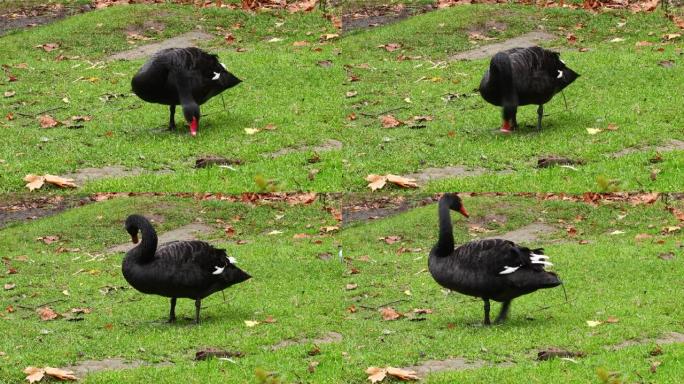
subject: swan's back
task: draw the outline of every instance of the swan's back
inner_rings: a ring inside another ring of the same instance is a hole
[[[138,263],[127,257],[124,263],[123,272],[126,279],[132,286],[143,293],[154,294],[170,297],[201,299],[211,294],[248,279],[248,275],[231,263],[224,250],[215,248],[208,243],[201,241],[176,241],[163,244],[156,251],[153,259],[145,263]],[[221,270],[220,274],[215,272]]]

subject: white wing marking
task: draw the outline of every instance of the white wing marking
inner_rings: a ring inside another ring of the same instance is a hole
[[[225,268],[223,267],[221,267],[215,266],[215,271],[211,273],[214,275],[218,275],[222,273]]]
[[[213,75],[212,80],[218,80],[220,76],[220,73],[218,72],[213,72],[214,76]]]
[[[219,64],[223,67],[223,68],[227,70],[226,66],[222,63]]]
[[[229,256],[228,259],[231,264],[235,264],[237,262],[236,258],[235,258],[231,256]]]
[[[505,269],[499,273],[501,275],[510,274],[518,270],[521,267],[514,267],[504,266]]]
[[[558,74],[557,79],[559,79],[563,77],[563,72],[560,70],[558,70]]]
[[[532,264],[542,264],[546,266],[552,266],[554,265],[550,262],[545,261],[541,260],[532,260]]]

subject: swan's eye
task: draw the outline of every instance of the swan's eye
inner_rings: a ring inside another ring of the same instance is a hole
[[[218,80],[220,76],[220,73],[218,72],[213,72],[214,76],[213,75],[212,80]]]

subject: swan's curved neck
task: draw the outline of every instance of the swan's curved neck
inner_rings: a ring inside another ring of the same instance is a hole
[[[134,224],[140,230],[142,235],[140,244],[131,250],[132,255],[140,262],[153,260],[157,247],[158,240],[156,232],[150,223],[145,219],[142,218]]]
[[[438,256],[443,257],[450,255],[454,249],[453,229],[451,220],[450,209],[449,207],[451,202],[447,199],[442,199],[439,203],[438,211],[439,217],[439,238],[437,243],[434,248],[434,254]]]

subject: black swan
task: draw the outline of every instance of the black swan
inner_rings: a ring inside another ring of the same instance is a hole
[[[249,279],[251,276],[234,265],[234,259],[227,256],[225,250],[215,248],[204,241],[175,241],[163,244],[157,249],[157,233],[145,217],[133,214],[126,219],[125,228],[134,243],[138,243],[138,232],[142,232],[142,241],[139,245],[127,252],[122,265],[123,276],[129,284],[142,293],[158,295],[171,298],[169,322],[175,322],[175,307],[177,298],[189,298],[195,300],[195,320],[198,324],[202,299],[216,292]]]
[[[558,53],[536,46],[527,48],[515,48],[497,53],[491,60],[489,69],[484,75],[479,86],[479,90],[483,98],[488,102],[494,105],[503,107],[503,121],[501,132],[510,133],[512,128],[517,128],[516,112],[518,106],[523,105],[535,104],[539,106],[537,112],[538,116],[537,129],[540,130],[543,113],[543,105],[559,92],[576,80],[579,74],[568,68],[560,58]]]
[[[544,267],[551,264],[542,249],[531,249],[519,246],[510,241],[501,239],[491,239],[471,241],[454,249],[454,241],[450,213],[450,209],[469,217],[456,193],[446,193],[439,199],[439,240],[430,252],[428,264],[430,272],[437,283],[444,287],[463,294],[482,298],[484,302],[484,325],[490,325],[490,299],[504,303],[496,320],[497,323],[503,322],[507,317],[512,299],[545,288],[552,288],[562,283],[555,273],[545,271]]]
[[[209,54],[197,48],[172,48],[164,49],[156,53],[144,64],[131,81],[132,88],[135,94],[145,101],[170,106],[169,130],[176,129],[174,116],[176,105],[181,105],[185,119],[189,123],[191,135],[195,136],[199,125],[200,113],[199,105],[226,90],[239,84],[242,81],[226,70],[225,66],[219,62],[217,55]]]

